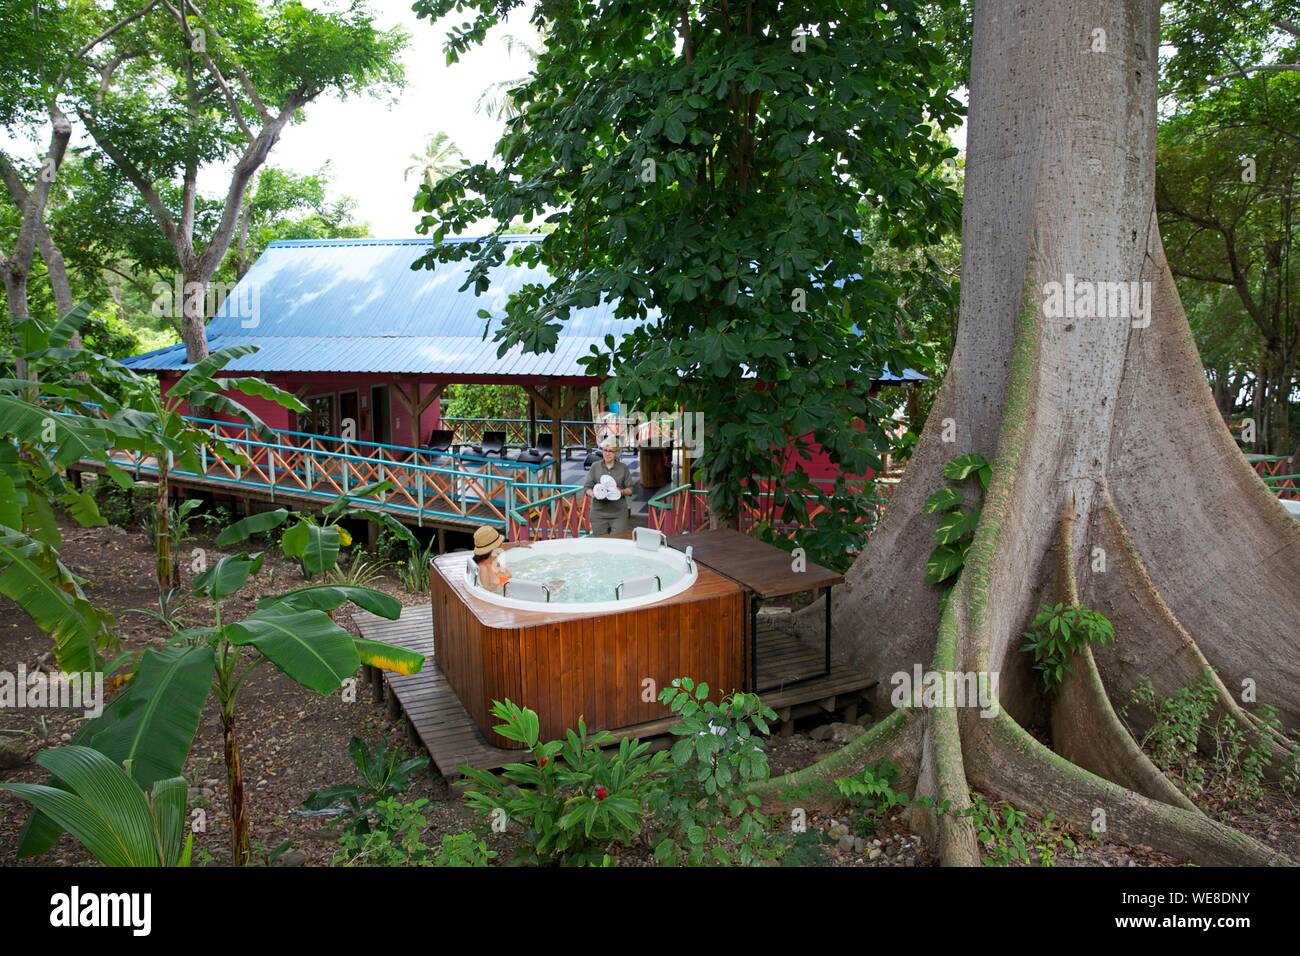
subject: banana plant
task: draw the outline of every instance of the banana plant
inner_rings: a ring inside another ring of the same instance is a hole
[[[386,619],[396,619],[402,611],[400,601],[378,590],[341,585],[314,584],[260,600],[251,614],[234,621],[227,620],[222,608],[263,568],[264,552],[242,552],[221,557],[194,580],[194,594],[211,602],[211,623],[178,631],[164,648],[147,650],[126,690],[109,704],[102,715],[82,726],[71,742],[92,748],[125,765],[139,787],[148,788],[158,781],[180,775],[190,751],[204,707],[212,697],[222,726],[231,828],[231,855],[236,866],[246,863],[251,855],[250,827],[238,733],[238,700],[251,674],[268,663],[304,687],[322,694],[335,693],[364,664],[409,675],[422,669],[424,656],[395,645],[355,637],[336,623],[329,613],[350,602]],[[59,821],[38,810],[26,825],[20,844],[20,856],[42,852],[51,847],[61,831]],[[255,532],[258,522],[247,519],[238,523],[246,537]]]
[[[32,400],[32,378],[0,378],[0,594],[14,601],[53,641],[57,665],[67,673],[104,670],[103,652],[114,646],[113,617],[88,602],[80,579],[60,559],[61,534],[55,516],[56,504],[82,526],[106,525],[91,495],[74,487],[67,477],[67,466],[83,458],[105,460],[117,437],[111,424],[90,418],[58,416]],[[16,324],[15,336],[19,351],[25,355],[65,349],[90,312],[84,303],[63,317],[51,330],[30,318]],[[98,386],[78,375],[80,364],[57,370],[60,379],[67,379],[66,388],[38,362],[31,370],[42,374],[43,388],[57,399],[64,393],[95,394]]]
[[[115,761],[91,748],[73,745],[42,751],[33,760],[65,783],[63,787],[21,783],[0,783],[0,791],[7,791],[27,801],[75,838],[103,865],[117,867],[187,867],[190,863],[193,835],[186,835],[187,781],[180,775],[156,781],[147,792]]]
[[[59,560],[60,537],[53,507],[59,504],[78,522],[89,527],[106,524],[90,494],[75,488],[68,477],[68,466],[87,461],[98,463],[110,481],[129,489],[133,477],[121,464],[125,453],[138,471],[146,466],[155,470],[158,488],[154,534],[160,595],[174,588],[168,477],[174,465],[201,472],[201,450],[208,446],[231,462],[248,462],[239,450],[184,416],[187,405],[210,407],[241,420],[265,437],[271,431],[255,414],[225,393],[235,392],[267,399],[300,412],[306,408],[293,396],[255,378],[214,378],[228,362],[256,350],[249,345],[220,350],[188,370],[165,395],[153,376],[142,376],[113,359],[68,345],[91,311],[82,302],[49,329],[31,317],[16,324],[15,335],[19,351],[40,386],[40,397],[33,395],[33,378],[0,378],[0,593],[15,601],[42,629],[53,636],[58,664],[65,671],[100,670],[105,663],[100,653],[113,646],[112,617],[88,603],[79,580]]]
[[[281,544],[285,554],[298,560],[307,580],[336,566],[341,550],[351,544],[351,536],[339,522],[345,518],[359,518],[379,524],[411,547],[419,549],[419,544],[413,533],[389,514],[371,509],[351,507],[354,500],[374,497],[392,489],[393,481],[386,479],[360,488],[350,494],[340,495],[324,508],[318,517],[309,512],[292,512],[284,508],[255,514],[234,523],[221,532],[216,539],[217,546],[224,547],[244,541],[253,535],[270,532],[292,521],[282,537]]]
[[[202,408],[229,415],[249,426],[263,442],[274,440],[272,431],[255,413],[226,393],[234,392],[271,401],[294,412],[305,412],[307,407],[292,394],[255,377],[226,377],[218,381],[215,377],[229,362],[257,351],[257,346],[243,345],[218,350],[190,368],[165,394],[154,379],[142,377],[119,365],[130,377],[129,406],[121,407],[109,418],[123,430],[130,429],[129,441],[118,444],[136,452],[135,470],[152,469],[157,488],[154,526],[156,573],[160,593],[165,593],[175,586],[169,478],[176,467],[194,474],[203,474],[202,450],[209,448],[231,465],[247,466],[251,462],[236,442],[223,440],[186,415],[191,409]]]

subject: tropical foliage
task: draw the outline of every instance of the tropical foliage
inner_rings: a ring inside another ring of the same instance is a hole
[[[486,292],[489,268],[507,259],[548,266],[556,281],[519,290],[488,320],[501,349],[551,350],[571,310],[609,300],[618,316],[649,320],[619,344],[594,349],[585,364],[593,375],[615,374],[609,395],[647,412],[677,408],[705,413],[706,442],[699,468],[715,513],[733,521],[757,478],[817,495],[803,471],[783,472],[772,449],[807,450],[812,437],[847,474],[864,474],[890,445],[882,425],[890,411],[867,393],[882,370],[916,366],[922,356],[896,332],[897,297],[874,265],[878,248],[930,245],[956,226],[958,198],[945,171],[957,153],[936,134],[957,121],[961,107],[948,93],[951,74],[922,3],[850,4],[821,9],[660,2],[616,5],[548,4],[533,16],[549,43],[531,75],[509,93],[518,110],[496,147],[498,161],[468,166],[419,191],[416,202],[427,212],[422,228],[437,239],[497,223],[544,220],[556,229],[526,248],[501,240],[506,224],[481,241],[436,246],[425,264],[470,258],[469,290]],[[419,0],[415,10],[432,21],[454,10],[471,10],[471,19],[448,34],[448,57],[458,59],[519,4],[513,0]],[[889,219],[887,235],[868,234],[873,210]]]

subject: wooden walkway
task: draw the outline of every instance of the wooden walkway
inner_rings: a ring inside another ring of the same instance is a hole
[[[386,700],[390,716],[406,715],[413,744],[425,747],[439,772],[447,779],[457,775],[462,765],[484,770],[524,759],[523,751],[499,748],[487,742],[435,663],[431,607],[424,604],[405,608],[399,620],[388,621],[356,608],[353,615],[364,637],[394,643],[426,655],[426,665],[419,673],[408,675],[370,673],[375,700]],[[793,636],[765,626],[759,632],[759,689],[765,703],[778,712],[783,735],[792,731],[794,718],[814,713],[829,714],[843,707],[847,719],[855,719],[859,705],[870,683],[866,677],[841,664],[833,665],[830,675],[809,680],[805,676],[820,673],[823,667],[823,648],[803,643]],[[660,720],[610,730],[617,738],[630,737],[650,738],[668,733],[677,720],[668,715]],[[514,702],[526,707],[529,701]]]

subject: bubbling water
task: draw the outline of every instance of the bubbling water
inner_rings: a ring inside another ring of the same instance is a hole
[[[528,554],[526,550],[520,550],[518,559],[508,551],[503,561],[517,580],[527,580],[546,585],[551,591],[551,600],[556,602],[579,603],[613,601],[618,583],[634,578],[658,575],[663,590],[685,576],[685,569],[639,554],[613,552],[584,552],[565,554]]]

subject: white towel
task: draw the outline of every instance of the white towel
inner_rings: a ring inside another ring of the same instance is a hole
[[[593,498],[600,500],[616,500],[620,498],[621,494],[616,482],[610,475],[603,475],[598,482],[593,485]]]

